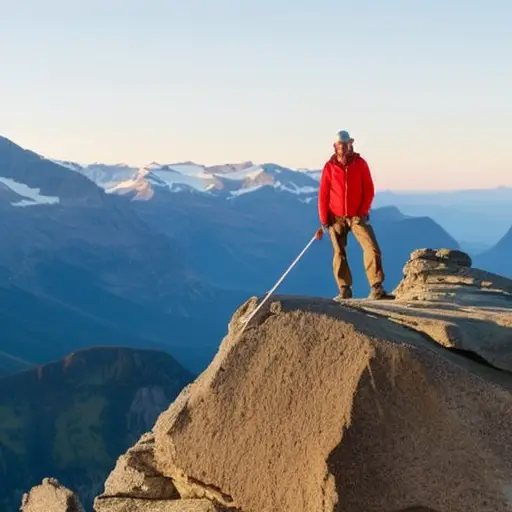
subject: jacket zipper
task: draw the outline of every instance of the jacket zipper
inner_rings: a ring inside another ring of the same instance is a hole
[[[346,164],[345,169],[345,217],[349,216],[348,215],[348,164]]]

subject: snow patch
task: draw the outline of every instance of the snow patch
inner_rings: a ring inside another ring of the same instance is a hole
[[[46,159],[53,163],[65,168],[83,175],[103,189],[107,190],[129,179],[135,179],[138,168],[121,163],[111,165],[107,164],[95,163],[86,165],[82,165],[75,162],[52,159]]]
[[[250,193],[258,190],[268,185],[258,185],[258,186],[247,188],[243,188],[233,191],[230,192],[230,195],[235,197]]]
[[[0,177],[0,181],[18,195],[24,197],[21,201],[13,202],[12,206],[22,207],[45,204],[56,204],[60,202],[60,198],[58,197],[41,195],[39,188],[33,188],[9,178]]]
[[[221,174],[223,175],[228,174],[252,167],[255,165],[250,161],[235,163],[206,166],[206,171],[215,174]]]
[[[288,192],[298,195],[309,194],[313,194],[317,192],[317,188],[310,186],[304,186],[300,187],[292,183],[284,184],[278,181],[274,185],[275,188]]]
[[[204,191],[206,186],[210,184],[205,181],[212,176],[204,173],[204,169],[199,170],[197,169],[195,173],[185,174],[170,168],[167,170],[153,170],[148,178],[149,181],[153,181],[156,185],[165,186],[169,188],[176,188],[176,185],[185,185],[199,191]]]
[[[150,166],[140,169],[135,176],[129,178],[121,181],[106,189],[106,193],[126,193],[130,191],[135,191],[139,193],[139,198],[149,198],[154,195],[149,191],[155,188],[164,188],[174,192],[190,190],[205,192],[222,185],[214,176],[204,172],[198,173],[195,175],[183,174],[167,166],[162,167],[157,164],[151,164]]]
[[[139,168],[122,165],[114,165],[92,164],[82,169],[80,172],[103,189],[109,189],[121,182],[126,180],[135,179]]]
[[[320,181],[322,173],[322,170],[315,170],[299,168],[294,172],[300,173],[309,177],[315,180],[316,181]]]
[[[77,163],[68,161],[57,160],[51,159],[47,159],[51,162],[60,166],[76,172],[80,172],[83,170],[83,166]]]
[[[138,199],[148,199],[154,195],[151,191],[157,188],[164,188],[172,192],[193,191],[210,194],[216,190],[225,190],[229,197],[235,197],[259,190],[264,186],[269,186],[281,191],[299,196],[314,195],[318,190],[318,184],[322,171],[306,169],[290,169],[273,163],[255,164],[249,161],[237,163],[206,166],[190,161],[186,161],[167,164],[152,161],[141,169],[124,164],[113,165],[97,163],[85,165],[59,160],[52,161],[85,176],[109,193],[125,194],[131,190],[136,193]]]
[[[164,166],[168,169],[186,176],[195,176],[197,177],[205,174],[205,167],[200,165],[192,164],[172,164]]]
[[[316,181],[320,182],[322,173],[322,171],[310,171],[306,174],[310,177]]]
[[[227,180],[240,181],[248,179],[254,179],[266,171],[258,166],[254,166],[248,168],[237,171],[231,172],[228,174],[222,174],[222,178]]]

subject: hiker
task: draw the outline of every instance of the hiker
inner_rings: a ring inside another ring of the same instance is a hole
[[[334,153],[324,166],[319,187],[318,204],[319,215],[322,226],[319,231],[320,238],[324,228],[328,230],[334,250],[333,263],[333,273],[340,292],[335,300],[352,298],[352,275],[348,263],[346,250],[348,233],[352,232],[363,250],[366,275],[371,288],[369,299],[380,299],[388,296],[383,287],[384,275],[380,248],[373,229],[369,222],[369,213],[374,197],[374,186],[368,163],[352,149],[354,140],[345,129],[336,134],[334,145]]]

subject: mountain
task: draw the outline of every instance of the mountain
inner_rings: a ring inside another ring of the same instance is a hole
[[[504,236],[500,239],[496,245],[476,256],[475,261],[481,267],[493,272],[512,277],[512,225]]]
[[[134,173],[131,178],[112,185],[115,172],[107,179],[97,182],[110,194],[121,195],[132,203],[142,218],[155,229],[180,242],[186,254],[187,263],[202,273],[217,286],[239,291],[249,290],[253,293],[263,293],[269,289],[299,253],[318,226],[317,201],[319,171],[289,169],[275,164],[256,165],[248,162],[218,168],[186,163],[163,165],[153,163]],[[388,287],[394,287],[401,278],[401,263],[416,246],[460,246],[439,224],[426,217],[414,217],[404,214],[394,205],[376,209],[371,215],[383,252]],[[337,294],[331,272],[332,248],[327,240],[312,248],[282,285],[281,292],[326,296]],[[368,292],[360,248],[351,239],[348,250],[355,280],[354,293],[359,296]],[[87,166],[80,172],[89,173]]]
[[[187,254],[187,261],[206,275],[214,284],[238,291],[249,290],[253,293],[263,293],[269,290],[304,247],[318,227],[316,197],[306,203],[298,196],[280,191],[272,187],[264,187],[249,194],[242,195],[227,201],[215,197],[193,194],[175,194],[172,200],[141,201],[136,203],[141,217],[156,229],[180,241]],[[395,207],[375,209],[371,216],[383,253],[387,287],[393,287],[400,281],[403,262],[416,246],[448,246],[459,248],[458,243],[443,228],[428,217],[417,218],[404,215]],[[315,243],[288,276],[279,290],[283,293],[333,297],[337,292],[331,271],[332,251],[331,244],[327,236],[324,240]],[[369,290],[364,271],[362,253],[357,243],[350,237],[348,247],[349,260],[354,276],[354,293],[358,296],[366,295]]]
[[[35,366],[42,362],[57,359],[68,352],[70,348],[83,348],[95,345],[105,345],[156,348],[159,344],[146,338],[132,334],[133,322],[129,322],[131,317],[140,313],[131,302],[112,296],[110,305],[103,303],[107,310],[115,306],[128,317],[126,322],[119,320],[115,322],[92,315],[78,308],[66,304],[57,299],[35,295],[17,287],[8,285],[0,285],[0,377],[9,374]],[[100,295],[104,298],[109,297],[105,294]]]
[[[57,301],[131,336],[130,347],[140,339],[169,349],[174,357],[196,372],[202,370],[213,356],[230,311],[252,294],[268,291],[302,249],[318,227],[317,201],[318,171],[293,170],[274,164],[259,165],[249,162],[208,167],[189,162],[168,164],[151,163],[141,170],[124,164],[83,166],[70,162],[53,161],[10,144],[7,154],[16,156],[14,164],[5,158],[0,168],[10,168],[12,173],[5,177],[31,187],[46,196],[59,198],[59,202],[26,207],[15,206],[23,197],[3,201],[4,224],[0,226],[10,249],[0,256],[0,264],[8,269],[9,283],[30,293]],[[457,242],[432,218],[405,215],[395,207],[382,207],[372,211],[372,221],[382,248],[387,287],[392,289],[400,280],[403,261],[416,246],[458,246]],[[337,292],[331,272],[332,250],[329,239],[314,244],[282,285],[280,292],[332,297]],[[367,295],[368,289],[360,247],[350,238],[348,251],[355,282],[354,296]],[[61,198],[63,191],[54,186],[66,182],[79,200]],[[74,345],[60,355],[79,347]]]
[[[477,242],[468,242],[464,240],[459,240],[459,242],[461,249],[468,253],[473,257],[475,257],[486,251],[492,247],[492,244],[481,243]]]
[[[120,195],[133,204],[139,215],[155,229],[180,242],[189,264],[208,278],[214,285],[241,292],[263,293],[269,289],[302,249],[318,226],[317,201],[319,170],[294,170],[273,164],[256,165],[251,162],[213,167],[204,166],[190,162],[165,165],[153,163],[138,171],[133,167],[129,178],[115,182],[119,166],[115,166],[107,177],[103,176],[96,181],[111,195]],[[388,287],[394,287],[401,277],[401,263],[416,246],[444,246],[459,247],[458,243],[437,223],[426,217],[414,217],[405,215],[394,206],[375,209],[371,217],[382,246]],[[312,295],[329,296],[336,293],[330,269],[331,253],[330,243],[326,241],[312,248],[282,286],[283,293],[304,293]],[[360,296],[368,292],[361,251],[352,239],[349,245],[349,256],[356,282],[354,292]],[[79,172],[91,176],[90,167],[82,167]],[[66,163],[74,170],[78,165]]]
[[[23,149],[7,139],[0,138],[0,233],[4,247],[0,254],[0,287],[28,293],[24,298],[39,312],[51,305],[54,309],[60,307],[63,317],[69,318],[69,312],[82,319],[83,330],[75,336],[47,318],[38,316],[30,309],[25,313],[29,331],[39,333],[32,336],[29,344],[39,344],[41,350],[25,353],[19,345],[10,347],[8,352],[20,360],[41,363],[96,342],[99,326],[108,326],[111,332],[117,332],[112,341],[119,344],[125,334],[125,344],[143,346],[150,344],[169,349],[175,357],[195,371],[205,366],[216,350],[215,336],[223,334],[225,319],[231,309],[246,298],[246,292],[232,293],[214,285],[189,265],[178,241],[166,236],[143,221],[132,204],[121,197],[107,193],[87,177]],[[43,345],[43,340],[51,340],[55,335],[62,343]],[[108,344],[107,331],[102,331],[101,340]],[[0,343],[0,351],[6,352],[4,345]],[[47,358],[44,345],[48,346]]]
[[[215,283],[248,289],[270,285],[270,276],[277,276],[289,265],[277,247],[290,248],[286,254],[289,261],[293,260],[292,247],[299,253],[306,240],[304,227],[310,230],[317,224],[316,201],[321,170],[294,170],[273,164],[256,165],[251,162],[215,167],[186,163],[164,165],[153,163],[139,170],[133,168],[129,179],[115,179],[117,169],[106,179],[96,180],[109,193],[123,196],[138,203],[138,211],[158,230],[188,241],[185,245],[192,248],[187,259],[197,268],[206,264],[197,247],[205,242],[209,248],[208,260],[212,262],[207,273]],[[393,287],[400,278],[399,261],[418,245],[462,247],[474,256],[485,251],[491,245],[480,240],[482,231],[486,231],[486,236],[498,236],[502,223],[492,221],[492,230],[473,229],[480,221],[494,219],[496,205],[509,207],[510,190],[504,187],[486,191],[456,191],[437,194],[410,192],[412,193],[377,192],[374,207],[374,223],[385,236],[379,237],[384,250],[389,285]],[[325,272],[319,279],[324,284],[305,288],[302,280],[300,289],[308,293],[325,295],[335,293]],[[359,261],[362,253],[351,243],[349,253],[356,266],[356,274],[363,284],[357,286],[357,294],[364,294],[367,290]],[[201,222],[192,222],[189,208],[201,216]],[[288,280],[285,285],[288,292],[299,291]],[[462,236],[461,245],[453,239],[454,232]],[[467,220],[473,216],[476,220],[469,230]],[[312,264],[325,267],[325,263],[317,262],[308,257]],[[80,172],[91,176],[89,168],[85,166]],[[227,200],[230,204],[222,204],[217,198]],[[393,225],[390,232],[387,227],[387,220]],[[328,257],[324,250],[321,261]],[[220,265],[224,260],[230,263],[226,266]],[[392,210],[396,218],[388,217]],[[237,231],[246,227],[243,235]]]
[[[411,253],[392,302],[349,300],[342,305],[321,298],[278,295],[255,314],[247,325],[242,322],[258,305],[258,298],[252,297],[235,312],[229,325],[229,331],[211,365],[159,416],[153,427],[120,457],[94,502],[95,512],[118,510],[224,512],[328,511],[333,512],[387,511],[432,512],[450,510],[473,512],[505,511],[510,509],[510,474],[512,466],[510,416],[512,404],[511,311],[512,280],[474,268],[470,256],[457,250],[423,248]],[[73,493],[51,477],[25,495],[23,512],[31,512],[30,503],[39,496],[64,495],[71,499]]]
[[[466,246],[472,247],[473,244],[482,245],[489,247],[495,244],[504,234],[508,230],[512,216],[512,187],[505,186],[487,189],[422,192],[418,191],[404,192],[380,191],[376,194],[375,207],[388,206],[395,206],[405,213],[416,216],[428,216],[439,223],[457,239],[465,242]]]
[[[146,431],[150,429],[160,412],[166,409],[183,388],[193,380],[193,376],[168,354],[158,351],[121,348],[95,347],[69,354],[66,358],[10,376],[0,378],[0,461],[0,510],[16,510],[21,498],[22,490],[37,483],[47,474],[54,474],[63,482],[77,490],[83,502],[91,503],[118,456],[130,446]]]
[[[110,194],[126,195],[132,199],[149,200],[163,192],[177,192],[186,191],[217,195],[228,198],[256,190],[264,186],[271,186],[283,191],[307,197],[318,190],[318,171],[301,170],[296,171],[271,163],[256,165],[249,161],[240,163],[205,166],[190,162],[163,164],[153,162],[139,169],[125,164],[108,165],[102,164],[82,165],[55,159],[51,161],[87,177]]]
[[[274,164],[255,165],[251,162],[213,166],[206,166],[190,162],[167,164],[151,163],[141,169],[123,164],[114,165],[96,164],[83,166],[73,163],[56,161],[89,177],[109,192],[140,200],[149,200],[163,190],[178,192],[185,190],[222,196],[227,199],[258,190],[263,186],[274,187],[281,191],[300,195],[303,201],[311,201],[317,190],[322,170],[290,169]],[[399,192],[384,190],[377,190],[374,207],[395,206],[406,214],[413,216],[430,217],[449,232],[474,254],[482,252],[497,242],[509,227],[508,220],[512,214],[512,187],[502,187],[490,189],[423,192],[419,191]]]
[[[122,163],[112,165],[99,163],[95,163],[84,166],[74,162],[49,159],[50,162],[57,164],[84,176],[106,190],[114,186],[120,182],[133,178],[137,172],[138,168]]]

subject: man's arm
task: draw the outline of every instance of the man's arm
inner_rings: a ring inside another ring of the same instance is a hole
[[[330,188],[331,184],[330,175],[330,171],[326,163],[323,169],[320,182],[318,198],[318,209],[320,221],[323,226],[327,226],[329,219],[329,208]]]
[[[362,169],[362,183],[363,197],[361,207],[361,216],[368,216],[372,205],[375,194],[374,184],[369,167],[366,161],[363,160]]]

